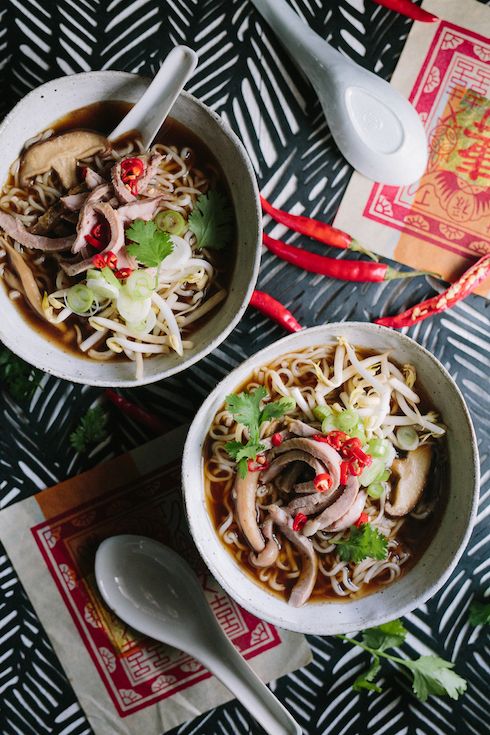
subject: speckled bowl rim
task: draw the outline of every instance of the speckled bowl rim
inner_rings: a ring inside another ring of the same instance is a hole
[[[234,314],[228,313],[230,317],[225,327],[201,349],[193,355],[183,359],[176,364],[152,375],[145,375],[142,379],[120,378],[108,379],[84,378],[82,374],[75,374],[53,366],[42,366],[43,371],[56,377],[75,383],[100,387],[136,387],[156,382],[181,372],[198,362],[219,346],[239,323],[248,305],[258,277],[260,265],[262,242],[262,212],[260,204],[258,185],[252,163],[243,144],[228,124],[210,108],[190,93],[183,91],[181,96],[190,100],[214,121],[234,146],[237,154],[246,169],[254,194],[255,214],[257,221],[257,239],[254,249],[250,248],[250,256],[253,260],[250,280],[245,288],[241,303]],[[49,81],[35,88],[22,98],[6,116],[0,124],[0,145],[3,135],[14,119],[19,106],[27,107],[31,99],[45,90],[55,90],[55,86],[77,78],[91,79],[95,80],[104,77],[126,81],[138,79],[148,85],[152,79],[136,74],[112,70],[101,70],[63,76]],[[18,356],[35,367],[39,367],[29,350],[5,337],[0,320],[0,341]],[[26,329],[33,330],[32,325],[25,321]],[[79,364],[83,365],[84,360],[80,359]]]
[[[379,612],[369,619],[369,627],[382,624],[395,618],[402,617],[428,600],[442,587],[456,566],[471,536],[478,506],[480,469],[476,436],[470,415],[462,393],[449,373],[433,354],[406,335],[379,325],[362,322],[339,322],[310,328],[281,339],[259,351],[238,366],[219,383],[202,404],[190,427],[183,451],[182,476],[185,509],[191,533],[198,550],[209,569],[218,582],[237,603],[257,617],[282,628],[308,634],[329,635],[353,632],[368,626],[360,623],[345,624],[338,621],[324,624],[321,613],[327,613],[331,602],[312,603],[301,609],[318,610],[317,621],[299,620],[294,623],[271,613],[266,607],[248,599],[230,585],[227,579],[221,572],[220,564],[209,552],[209,540],[197,525],[199,514],[196,510],[196,499],[205,504],[204,495],[202,448],[209,426],[204,422],[211,409],[215,412],[223,403],[225,394],[240,386],[244,373],[250,374],[256,366],[264,364],[294,348],[301,336],[307,334],[316,336],[315,345],[342,334],[346,327],[366,330],[367,339],[369,334],[396,334],[401,344],[424,355],[452,388],[455,399],[459,401],[466,422],[465,439],[469,442],[473,461],[471,481],[472,501],[465,531],[457,547],[453,549],[438,579],[422,588],[409,602],[394,609],[383,610],[383,590],[361,599],[380,597]],[[201,486],[197,491],[192,476],[192,469],[196,459],[196,450],[201,458]],[[354,604],[356,600],[340,602],[342,606]],[[232,558],[228,551],[221,546],[223,555]],[[416,570],[424,556],[409,571]],[[269,594],[264,594],[269,600],[278,598]],[[391,588],[397,585],[396,580],[387,587]],[[243,578],[250,578],[241,571]],[[214,542],[221,543],[215,536]],[[234,379],[240,373],[241,379]],[[257,590],[263,589],[255,584]],[[464,427],[458,427],[461,433]]]

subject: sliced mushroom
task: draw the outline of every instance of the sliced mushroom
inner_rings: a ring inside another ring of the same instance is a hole
[[[308,521],[303,528],[303,534],[306,536],[312,536],[319,530],[323,530],[333,524],[348,512],[356,500],[359,489],[359,482],[357,477],[350,476],[344,489],[336,501],[330,505],[318,516]]]
[[[317,555],[310,540],[306,538],[292,528],[293,520],[291,516],[282,508],[272,504],[269,508],[269,516],[283,534],[298,550],[301,554],[302,560],[302,566],[300,575],[296,583],[293,588],[288,601],[291,606],[298,607],[302,606],[310,597],[314,588],[317,576],[318,568],[318,562]]]
[[[396,485],[391,489],[389,499],[385,506],[385,510],[389,515],[397,517],[406,515],[414,509],[422,496],[429,474],[432,457],[432,447],[427,444],[422,444],[414,450],[408,452],[405,459],[397,459],[393,462],[391,467],[393,474],[397,480]]]
[[[275,563],[279,554],[280,547],[273,533],[273,524],[272,519],[268,518],[262,525],[262,534],[267,541],[264,549],[258,554],[250,553],[250,561],[254,566],[262,568],[268,567]]]
[[[93,131],[85,130],[72,130],[38,142],[32,145],[21,155],[19,173],[20,186],[26,186],[29,180],[35,176],[46,172],[52,169],[57,173],[63,186],[68,190],[77,184],[77,161],[88,157],[102,150],[109,148],[110,144],[104,136]]]
[[[244,479],[238,475],[235,482],[236,506],[237,519],[243,534],[254,551],[258,553],[262,551],[265,547],[265,542],[257,522],[256,495],[258,483],[258,472],[248,472]]]

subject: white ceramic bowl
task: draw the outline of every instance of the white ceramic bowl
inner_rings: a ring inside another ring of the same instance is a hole
[[[405,614],[423,603],[441,587],[453,570],[469,539],[477,507],[479,479],[478,451],[472,423],[462,395],[452,378],[436,358],[410,338],[393,330],[367,323],[346,322],[311,328],[282,339],[254,355],[226,377],[206,399],[193,421],[186,441],[183,458],[183,484],[186,510],[193,538],[205,562],[222,587],[242,606],[258,617],[284,628],[302,632],[324,635],[350,632],[381,624]],[[351,344],[383,351],[391,349],[394,361],[402,364],[409,362],[416,366],[418,378],[447,426],[449,469],[448,498],[441,522],[428,548],[418,562],[400,580],[373,594],[353,601],[308,603],[303,608],[294,608],[265,590],[244,573],[219,540],[206,509],[203,478],[203,445],[214,415],[223,404],[226,396],[241,386],[257,366],[265,364],[287,352],[315,345],[335,343],[339,335],[344,335]]]
[[[247,306],[258,275],[261,241],[261,212],[256,181],[252,166],[243,145],[225,122],[192,95],[183,92],[177,100],[171,114],[204,141],[213,152],[222,168],[232,197],[237,223],[237,249],[234,268],[227,298],[192,336],[194,347],[181,357],[175,354],[155,356],[145,362],[145,377],[139,381],[134,380],[134,366],[128,361],[96,362],[63,350],[59,345],[48,341],[22,318],[20,313],[9,299],[4,288],[0,287],[0,340],[21,358],[47,372],[71,381],[98,386],[134,386],[159,380],[181,371],[193,364],[218,346],[237,324]],[[78,74],[54,80],[32,91],[17,104],[0,126],[0,183],[6,180],[10,164],[19,154],[25,141],[71,111],[100,100],[123,100],[134,103],[142,96],[150,80],[136,75],[114,71],[101,71]]]

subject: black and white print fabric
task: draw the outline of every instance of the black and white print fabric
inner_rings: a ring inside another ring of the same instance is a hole
[[[58,76],[96,69],[118,69],[152,76],[172,46],[184,42],[199,53],[200,64],[187,88],[226,119],[244,142],[255,168],[261,189],[273,201],[278,194],[286,210],[300,204],[303,211],[331,221],[352,171],[334,144],[314,92],[248,0],[0,0],[0,116],[6,113],[29,89]],[[357,694],[350,685],[366,662],[364,653],[333,638],[309,637],[315,659],[308,667],[272,684],[272,688],[310,735],[484,735],[489,732],[488,693],[490,654],[488,631],[468,625],[468,609],[472,599],[490,585],[490,400],[488,388],[490,310],[486,301],[474,296],[451,311],[415,326],[410,335],[440,358],[466,396],[479,438],[483,483],[478,518],[468,549],[449,582],[434,599],[405,618],[410,634],[404,650],[410,655],[432,652],[457,662],[457,671],[469,681],[468,691],[458,702],[432,697],[424,704],[413,698],[407,678],[388,666],[383,669],[383,694]],[[0,508],[147,440],[149,436],[129,418],[113,414],[110,438],[86,457],[78,456],[67,438],[100,391],[44,376],[29,406],[19,407],[4,389],[0,393]],[[0,547],[0,734],[5,735],[87,735],[92,732],[12,567]],[[298,271],[265,252],[258,285],[286,304],[302,324],[309,326],[341,320],[370,320],[386,306],[391,314],[427,296],[432,289],[425,281],[351,285]],[[391,76],[412,22],[368,0],[289,0],[308,24],[345,54],[386,79]],[[157,411],[171,426],[191,419],[198,406],[216,382],[249,355],[284,335],[279,327],[251,310],[219,349],[181,375],[131,392],[132,399]],[[234,702],[178,728],[173,735],[241,735],[261,732],[242,707]]]

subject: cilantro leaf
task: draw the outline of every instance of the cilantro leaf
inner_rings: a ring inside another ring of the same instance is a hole
[[[197,239],[197,247],[218,250],[223,249],[231,240],[233,233],[234,214],[228,198],[221,193],[212,190],[205,194],[200,194],[188,220],[189,228],[195,235]]]
[[[362,638],[363,642],[370,648],[375,649],[379,651],[383,651],[389,648],[400,646],[406,640],[407,630],[399,619],[363,631]]]
[[[127,252],[134,257],[142,264],[148,267],[158,267],[163,260],[173,251],[173,245],[169,234],[160,230],[153,221],[145,221],[141,219],[136,219],[126,231],[126,238],[132,241],[126,248]]]
[[[32,397],[41,380],[42,372],[34,368],[12,353],[6,348],[0,348],[0,349],[0,383],[4,384],[12,398],[19,403],[27,403]]]
[[[261,413],[259,405],[262,399],[267,396],[267,392],[263,386],[261,386],[248,393],[230,394],[226,399],[226,408],[233,416],[238,423],[242,424],[248,428],[250,433],[250,437],[253,442],[257,443],[259,438],[260,415]]]
[[[475,600],[470,606],[470,611],[469,620],[472,626],[476,626],[481,625],[490,624],[490,602],[487,603]]]
[[[364,523],[358,528],[351,526],[349,538],[337,542],[339,556],[342,561],[351,561],[358,563],[367,558],[371,558],[380,560],[386,559],[388,554],[387,545],[388,539],[369,523]]]
[[[378,692],[382,692],[382,688],[374,682],[381,669],[381,665],[378,657],[374,655],[374,659],[369,668],[357,677],[352,686],[353,690],[358,692],[364,690],[369,690]]]
[[[249,441],[246,445],[239,442],[233,441],[225,444],[225,448],[228,453],[237,463],[239,476],[244,479],[248,471],[248,459],[255,459],[258,453],[259,453],[265,449],[264,445]]]
[[[296,404],[293,398],[282,398],[276,401],[266,404],[261,411],[260,402],[269,395],[263,386],[259,386],[254,391],[231,394],[226,397],[226,409],[231,413],[236,421],[248,428],[250,437],[246,444],[234,441],[228,442],[225,446],[228,453],[238,464],[238,473],[242,479],[246,476],[248,469],[247,459],[255,459],[257,455],[265,449],[264,445],[259,443],[260,427],[262,423],[274,418],[280,418],[285,412],[293,409]]]
[[[266,404],[260,415],[259,423],[261,424],[266,421],[282,417],[286,413],[294,409],[296,405],[295,399],[289,397],[285,397],[276,401]]]
[[[457,700],[460,694],[464,693],[467,687],[467,682],[461,677],[456,672],[452,671],[454,664],[443,659],[435,655],[425,655],[413,661],[408,660],[404,660],[404,665],[408,667],[413,673],[413,690],[416,695],[421,701],[425,702],[430,694],[439,695],[447,695],[452,699]]]
[[[97,444],[107,437],[107,432],[106,425],[109,418],[100,406],[97,406],[92,409],[89,409],[80,421],[78,427],[71,434],[69,438],[70,443],[78,453],[85,453],[90,447]]]

